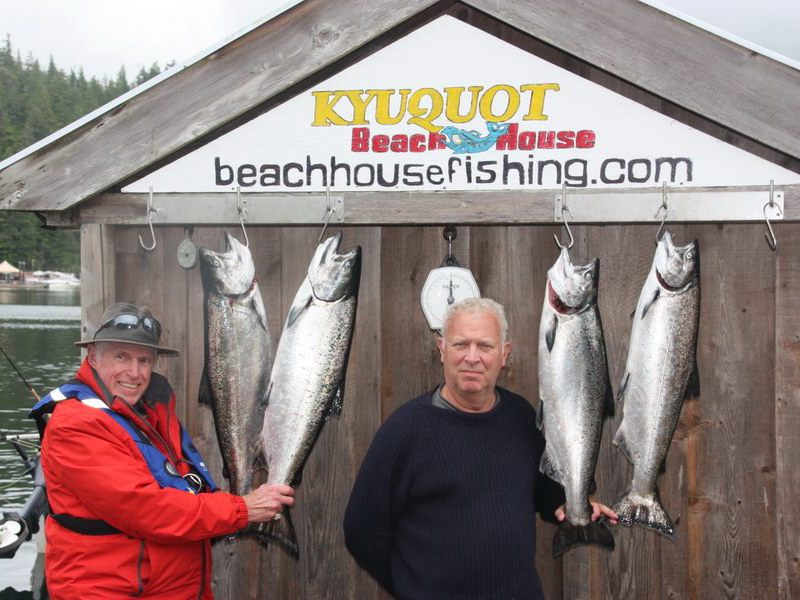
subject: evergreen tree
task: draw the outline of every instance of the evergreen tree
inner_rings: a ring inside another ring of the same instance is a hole
[[[0,47],[0,161],[10,156],[116,98],[160,73],[159,65],[155,62],[149,69],[141,68],[134,81],[129,82],[124,67],[119,70],[116,79],[99,81],[93,77],[87,80],[82,68],[76,73],[72,70],[67,74],[56,66],[55,58],[51,57],[45,71],[30,53],[24,61],[12,48],[10,36],[6,36]],[[18,267],[24,262],[26,269],[53,270],[76,272],[80,270],[80,242],[78,231],[44,230],[34,214],[0,210],[0,261],[6,260]]]

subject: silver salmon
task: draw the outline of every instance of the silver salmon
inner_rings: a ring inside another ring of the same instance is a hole
[[[200,249],[200,267],[205,297],[204,308],[205,334],[205,365],[200,387],[199,401],[212,407],[217,436],[224,464],[224,475],[228,478],[231,493],[242,496],[252,490],[255,449],[262,422],[271,363],[271,344],[265,309],[256,279],[253,261],[248,248],[226,233],[225,252],[218,253],[205,248]]]
[[[633,478],[629,488],[613,507],[623,525],[639,524],[672,538],[675,531],[674,523],[660,502],[657,479],[663,464],[677,424],[684,399],[699,396],[699,388],[696,355],[697,335],[700,305],[700,268],[698,244],[696,240],[683,247],[675,247],[671,234],[667,231],[658,243],[652,266],[641,293],[634,317],[625,372],[617,400],[623,402],[623,418],[613,442],[633,465]]]
[[[597,304],[599,259],[582,266],[572,265],[567,248],[562,248],[560,256],[549,271],[540,325],[538,358],[540,403],[538,421],[547,442],[539,470],[565,487],[567,519],[559,525],[553,543],[553,556],[557,557],[577,545],[591,544],[613,549],[615,540],[604,522],[591,522],[592,509],[588,498],[594,487],[594,474],[605,416],[613,415],[614,406],[608,371],[604,336]]]
[[[297,485],[304,464],[327,418],[341,413],[345,374],[355,322],[361,267],[361,248],[357,246],[345,254],[337,253],[342,236],[340,231],[319,245],[310,263],[307,276],[298,291],[290,308],[277,349],[268,390],[268,398],[259,445],[268,474],[267,483]],[[262,540],[276,542],[295,558],[299,557],[299,547],[289,511],[285,509],[280,519],[262,525],[259,529]]]

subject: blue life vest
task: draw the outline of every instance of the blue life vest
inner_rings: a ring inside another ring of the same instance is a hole
[[[112,410],[102,401],[90,387],[77,381],[73,381],[54,389],[37,403],[29,413],[29,418],[35,418],[42,436],[45,424],[44,415],[53,412],[57,403],[74,397],[85,405],[102,411],[117,422],[130,436],[135,442],[156,482],[163,488],[169,487],[193,493],[197,493],[204,483],[213,491],[217,489],[213,479],[188,433],[180,426],[182,458],[188,462],[203,481],[200,486],[192,486],[188,479],[197,479],[191,474],[185,477],[181,475],[167,457],[159,450],[153,444],[133,422]]]

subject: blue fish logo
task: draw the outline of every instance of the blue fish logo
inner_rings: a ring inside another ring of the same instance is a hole
[[[493,147],[496,143],[497,139],[508,131],[509,127],[509,123],[503,123],[485,122],[489,134],[483,135],[474,130],[469,131],[451,126],[444,127],[440,133],[447,138],[443,143],[456,154],[474,153],[483,152]]]

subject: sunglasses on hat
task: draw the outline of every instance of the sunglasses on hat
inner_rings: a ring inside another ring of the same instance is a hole
[[[161,325],[157,320],[151,317],[140,317],[135,314],[122,314],[116,316],[101,324],[97,330],[98,332],[104,329],[111,328],[122,330],[132,330],[137,328],[141,325],[143,330],[154,335],[157,340],[161,337]]]

